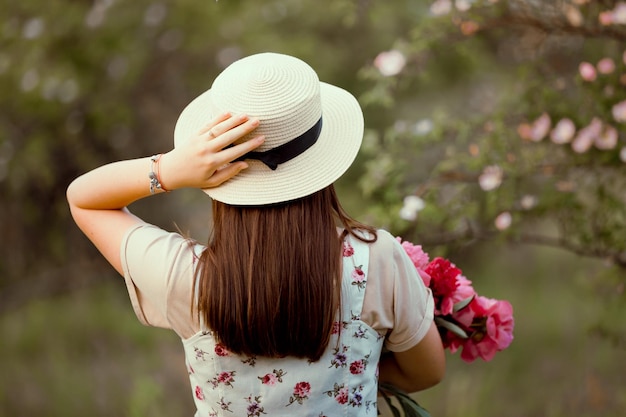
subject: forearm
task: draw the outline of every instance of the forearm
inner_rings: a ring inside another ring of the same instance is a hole
[[[426,389],[439,383],[445,375],[445,355],[438,331],[434,323],[432,323],[424,338],[415,346],[406,351],[384,354],[380,361],[379,372],[379,382],[384,383],[389,383],[409,393]]]
[[[382,383],[390,384],[408,393],[419,391],[430,387],[434,384],[431,378],[420,378],[415,376],[411,377],[404,373],[395,359],[392,353],[386,353],[381,358],[379,366],[379,382]]]
[[[73,206],[84,209],[122,209],[135,201],[151,194],[149,174],[152,165],[149,157],[137,159],[120,161],[102,166],[84,174],[73,181],[68,188],[67,193],[68,202]],[[153,189],[158,193],[163,190]]]

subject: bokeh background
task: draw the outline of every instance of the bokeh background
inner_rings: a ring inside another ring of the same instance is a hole
[[[624,207],[626,200],[626,3],[606,0],[397,0],[390,2],[363,0],[305,1],[117,0],[0,1],[0,325],[0,416],[182,416],[194,413],[179,339],[169,331],[142,327],[134,317],[123,282],[72,224],[63,193],[72,178],[103,163],[170,150],[175,119],[186,103],[208,87],[217,73],[235,59],[255,52],[274,51],[295,55],[312,64],[323,80],[345,87],[359,98],[367,120],[363,152],[338,186],[345,207],[358,218],[419,244],[432,256],[443,255],[456,262],[480,294],[512,302],[516,323],[514,343],[490,362],[463,363],[457,354],[449,356],[445,382],[415,397],[435,416],[626,416],[626,218]],[[133,211],[170,231],[178,228],[203,241],[209,232],[209,202],[204,193],[184,189],[134,204]]]

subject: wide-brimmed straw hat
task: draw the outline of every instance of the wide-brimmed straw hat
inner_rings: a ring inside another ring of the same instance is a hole
[[[249,167],[220,186],[204,190],[212,198],[227,204],[253,206],[284,202],[309,195],[333,183],[346,171],[355,159],[362,141],[364,125],[362,111],[356,99],[348,92],[336,86],[321,82],[313,69],[299,58],[276,53],[263,53],[246,57],[234,62],[218,75],[210,88],[195,99],[183,110],[177,122],[174,134],[175,146],[188,139],[217,115],[227,111],[259,118],[261,123],[253,133],[243,138],[239,142],[261,135],[265,135],[265,142],[245,159]]]

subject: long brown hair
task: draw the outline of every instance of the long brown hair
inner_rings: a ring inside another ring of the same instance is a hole
[[[340,305],[341,289],[341,258],[343,237],[348,233],[363,241],[376,241],[375,230],[350,218],[342,208],[332,185],[308,196],[297,200],[270,206],[254,207],[233,206],[213,201],[214,228],[208,247],[201,256],[195,279],[198,280],[198,313],[220,343],[233,353],[273,357],[293,356],[318,360],[328,344],[335,315]],[[362,238],[355,230],[365,230],[371,233],[369,238]],[[338,236],[337,225],[344,228],[343,234]]]

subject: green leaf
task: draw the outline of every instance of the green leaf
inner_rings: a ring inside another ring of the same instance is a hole
[[[394,417],[401,417],[399,410],[392,404],[392,400],[387,393],[392,394],[396,399],[400,405],[404,414],[404,417],[431,417],[429,412],[418,404],[416,400],[411,397],[403,391],[390,384],[379,384],[379,391],[391,409]]]
[[[457,312],[468,306],[471,302],[474,299],[475,295],[473,295],[469,297],[454,304],[453,308],[453,312]]]
[[[458,336],[465,339],[469,338],[468,334],[465,331],[455,324],[440,317],[435,317],[435,322],[437,325],[446,329]]]

